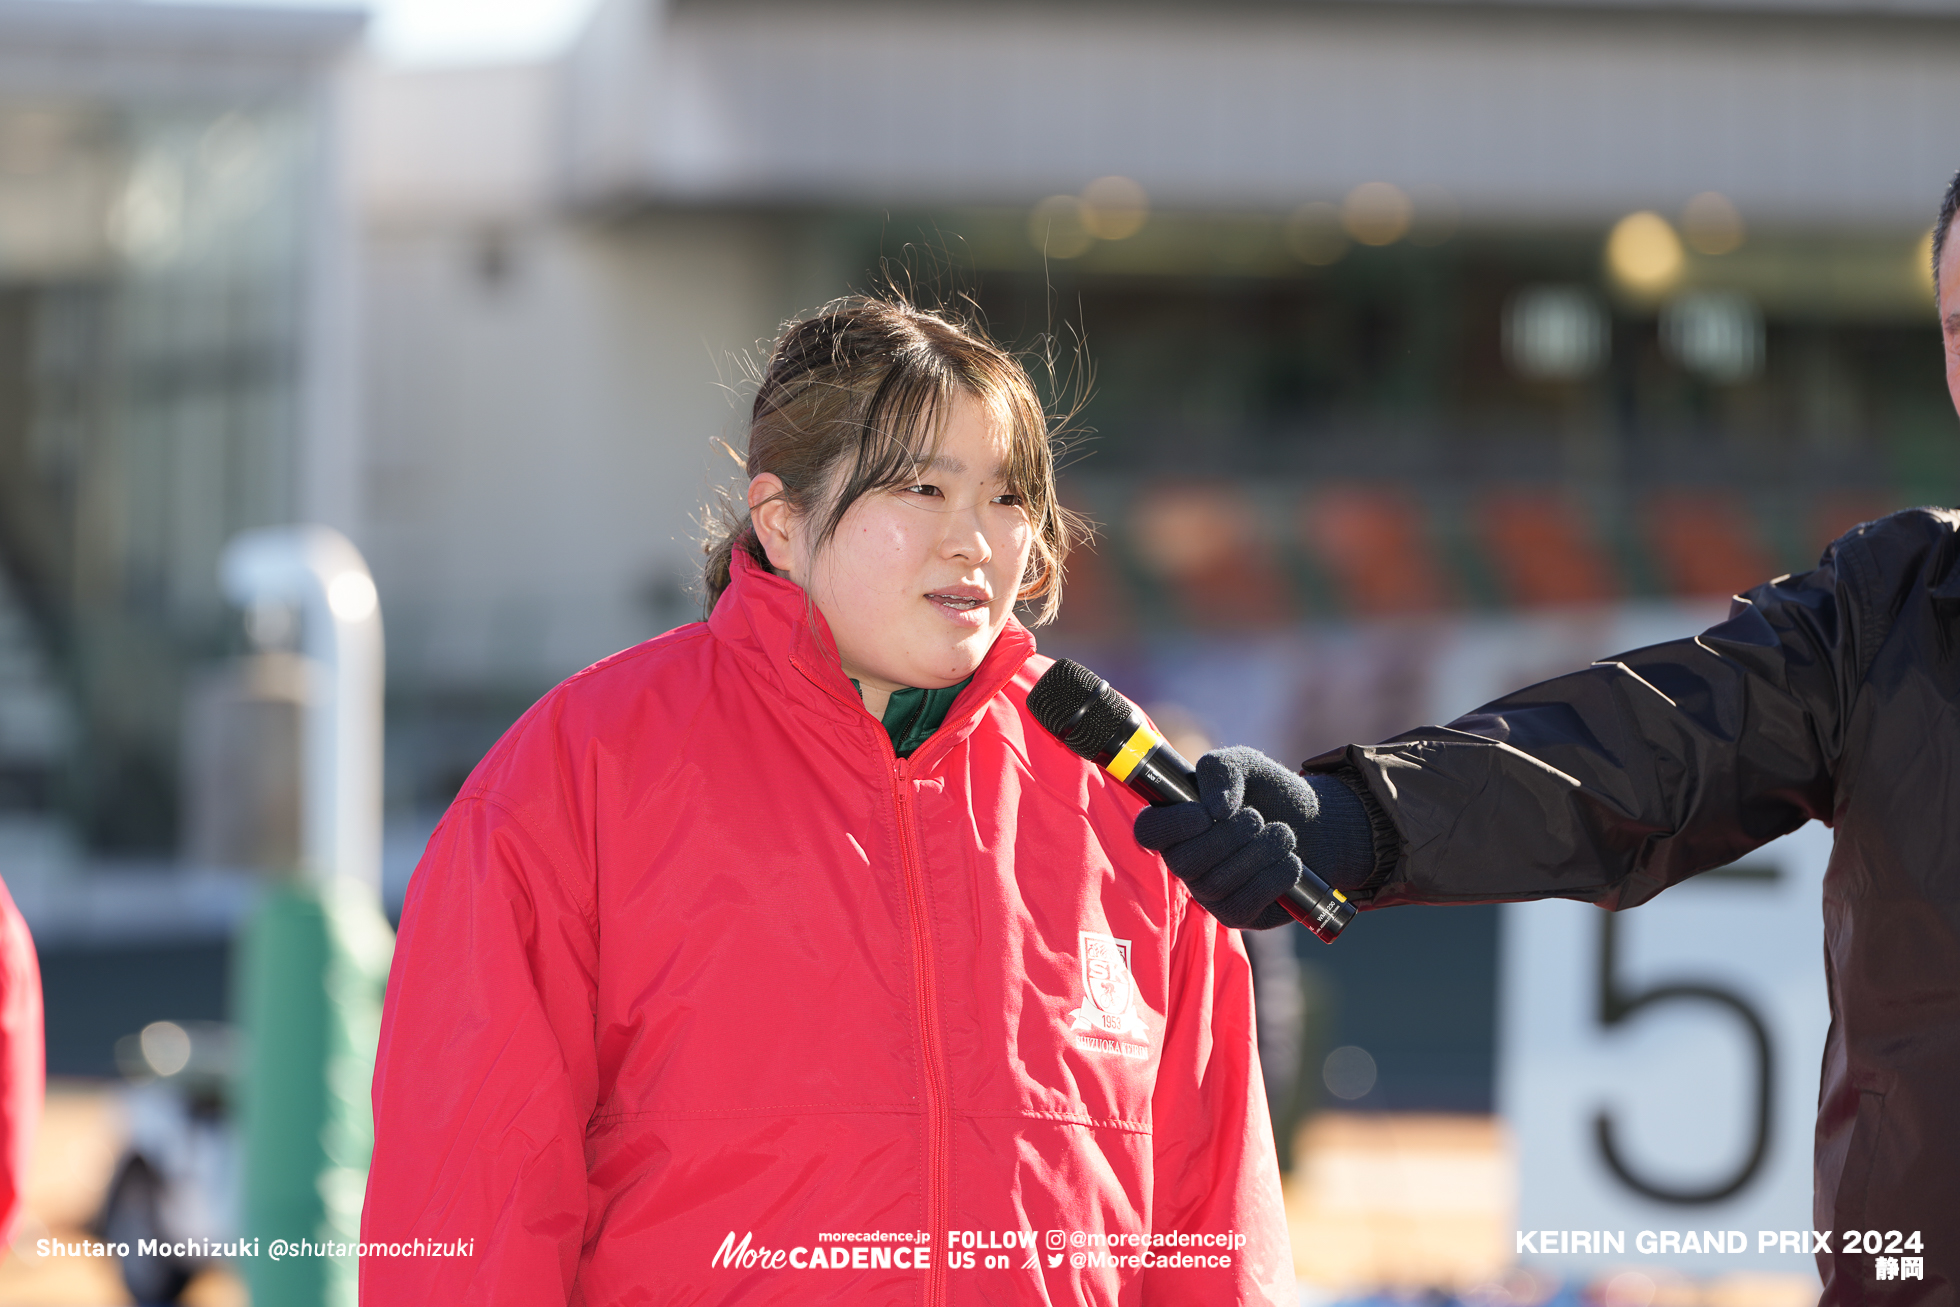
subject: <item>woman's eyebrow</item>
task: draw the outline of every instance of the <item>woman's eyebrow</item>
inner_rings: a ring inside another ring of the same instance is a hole
[[[969,469],[963,461],[948,454],[940,453],[915,465],[919,473],[936,471],[956,476],[965,475]],[[1003,462],[992,471],[991,479],[1005,481],[1009,472],[1007,464]]]

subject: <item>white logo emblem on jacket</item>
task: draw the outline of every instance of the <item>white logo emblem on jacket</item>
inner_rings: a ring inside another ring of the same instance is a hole
[[[1147,1041],[1148,1030],[1136,1013],[1137,993],[1130,966],[1131,942],[1095,932],[1080,931],[1079,939],[1084,995],[1082,1006],[1070,1014],[1073,1018],[1072,1031],[1093,1031],[1103,1035],[1123,1036]]]

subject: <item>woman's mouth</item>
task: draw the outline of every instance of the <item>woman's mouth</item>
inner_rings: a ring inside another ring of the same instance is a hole
[[[968,614],[977,614],[991,603],[991,598],[985,592],[974,587],[961,586],[928,593],[925,598],[939,607],[950,616],[963,617]]]

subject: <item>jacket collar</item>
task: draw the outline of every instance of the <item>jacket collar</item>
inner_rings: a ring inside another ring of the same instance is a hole
[[[711,634],[742,656],[786,701],[834,722],[869,727],[878,740],[888,740],[881,724],[864,708],[861,697],[843,672],[836,644],[827,622],[799,585],[760,566],[739,545],[733,552],[730,583],[707,619]],[[1011,618],[934,735],[914,752],[910,761],[913,772],[926,768],[974,730],[987,703],[1007,685],[1035,650],[1034,638],[1017,619]]]

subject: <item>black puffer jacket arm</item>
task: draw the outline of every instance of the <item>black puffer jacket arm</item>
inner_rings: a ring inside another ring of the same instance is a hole
[[[1358,896],[1372,906],[1567,897],[1627,908],[1692,874],[1727,863],[1815,817],[1830,821],[1845,726],[1863,676],[1898,604],[1882,578],[1917,574],[1913,560],[1880,555],[1925,550],[1930,533],[1899,540],[1862,528],[1830,547],[1817,570],[1758,586],[1734,600],[1729,618],[1699,636],[1640,649],[1513,693],[1443,727],[1422,728],[1373,747],[1351,746],[1308,761],[1305,771],[1339,774],[1360,791],[1376,828],[1376,871]]]

